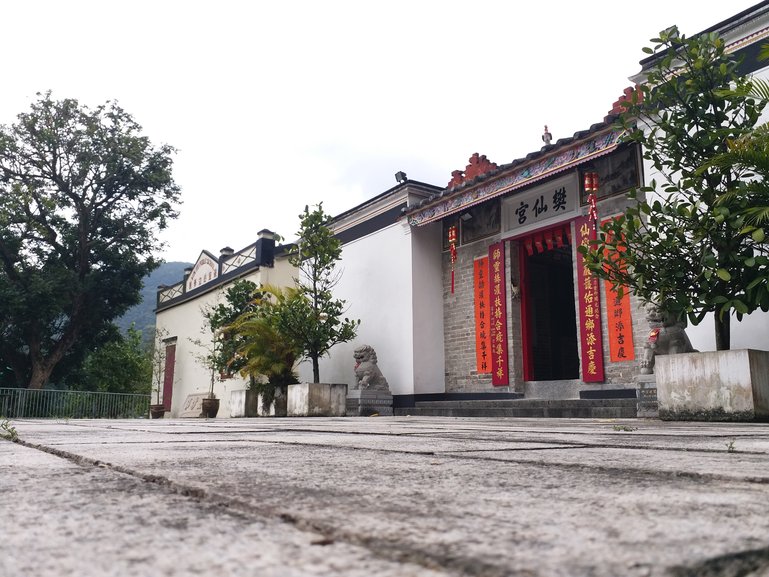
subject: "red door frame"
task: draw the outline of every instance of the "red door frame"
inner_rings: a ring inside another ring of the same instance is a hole
[[[166,411],[170,411],[173,391],[176,343],[166,344],[165,355],[164,377],[163,388],[163,406]]]
[[[529,346],[531,321],[528,303],[527,262],[526,239],[532,239],[536,235],[544,236],[548,231],[554,231],[561,227],[566,235],[567,242],[571,246],[572,239],[571,226],[573,221],[569,220],[561,223],[553,228],[545,228],[537,230],[519,237],[506,239],[507,240],[517,240],[519,245],[519,277],[521,312],[521,341],[523,349],[523,381],[533,381],[533,347]]]
[[[527,299],[528,295],[527,276],[527,264],[525,244],[525,237],[519,239],[519,279],[521,311],[521,339],[523,355],[523,380],[528,381],[532,380],[533,363],[533,351],[529,344],[529,340],[530,314]]]

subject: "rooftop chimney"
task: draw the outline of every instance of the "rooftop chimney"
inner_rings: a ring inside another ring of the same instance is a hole
[[[274,233],[268,229],[264,229],[258,233],[258,239],[255,248],[255,257],[258,266],[272,267],[274,264],[274,258],[275,246]]]

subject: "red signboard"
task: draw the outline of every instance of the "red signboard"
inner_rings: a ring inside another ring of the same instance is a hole
[[[578,309],[579,313],[581,353],[581,362],[582,378],[584,382],[604,382],[604,375],[599,285],[597,277],[586,267],[581,253],[577,252]],[[594,223],[589,216],[581,216],[574,220],[576,237],[579,245],[588,246],[591,240],[595,240],[596,234]]]
[[[476,336],[476,344],[477,374],[487,374],[492,372],[491,353],[491,345],[489,289],[489,276],[488,257],[484,257],[474,261],[475,320]]]
[[[610,353],[610,360],[613,362],[630,361],[635,359],[631,315],[631,310],[629,289],[625,288],[621,298],[610,281],[604,281],[605,292],[607,301],[607,331]],[[624,269],[624,259],[615,253],[616,258],[620,259]],[[609,257],[608,250],[604,256]],[[602,224],[611,221],[606,219]]]
[[[492,385],[497,386],[509,386],[507,340],[506,287],[504,241],[489,246],[489,269],[490,283],[489,305],[491,328],[492,365]]]

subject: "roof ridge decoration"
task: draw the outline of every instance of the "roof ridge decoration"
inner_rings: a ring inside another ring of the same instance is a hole
[[[633,101],[634,93],[636,94],[637,101],[639,102],[643,101],[643,94],[639,89],[638,85],[626,87],[623,92],[613,104],[611,109],[608,113],[608,115],[605,119],[605,122],[609,117],[622,114]]]
[[[492,162],[487,159],[486,155],[480,155],[476,152],[469,158],[469,162],[464,171],[459,170],[455,170],[451,172],[452,177],[447,186],[448,190],[467,182],[471,181],[477,177],[487,173],[498,168],[497,164]]]
[[[415,212],[408,216],[409,225],[416,226],[427,224],[495,197],[530,184],[567,169],[586,160],[607,154],[617,147],[624,130],[613,128],[575,146],[570,147],[556,154],[547,156],[536,162],[523,167],[484,185],[467,191]]]

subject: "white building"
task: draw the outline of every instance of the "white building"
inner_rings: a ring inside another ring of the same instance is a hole
[[[201,252],[195,264],[186,271],[184,279],[172,286],[160,287],[157,294],[156,327],[165,337],[165,366],[162,402],[172,418],[187,413],[201,412],[192,406],[185,407],[186,402],[199,402],[200,398],[210,390],[211,373],[198,359],[207,351],[195,341],[205,344],[210,335],[206,333],[204,311],[209,307],[222,302],[225,289],[238,279],[249,280],[258,285],[292,286],[294,269],[288,262],[284,245],[276,247],[272,232],[264,230],[259,233],[256,242],[236,252],[227,247],[217,256],[205,250]],[[231,391],[248,388],[245,380],[236,375],[226,379],[215,378],[214,391],[221,402],[219,416],[230,416],[229,400]]]
[[[342,274],[334,297],[345,299],[348,308],[344,316],[362,320],[356,338],[353,342],[336,345],[320,363],[320,377],[322,382],[345,383],[350,387],[355,384],[353,350],[364,344],[371,345],[377,352],[379,365],[395,397],[444,392],[444,354],[441,251],[441,231],[439,225],[422,229],[411,228],[402,213],[407,207],[441,192],[442,188],[415,181],[405,181],[360,205],[333,218],[329,226],[342,243],[342,261],[337,265]],[[300,378],[305,381],[312,380],[312,371],[308,362],[300,365]]]

